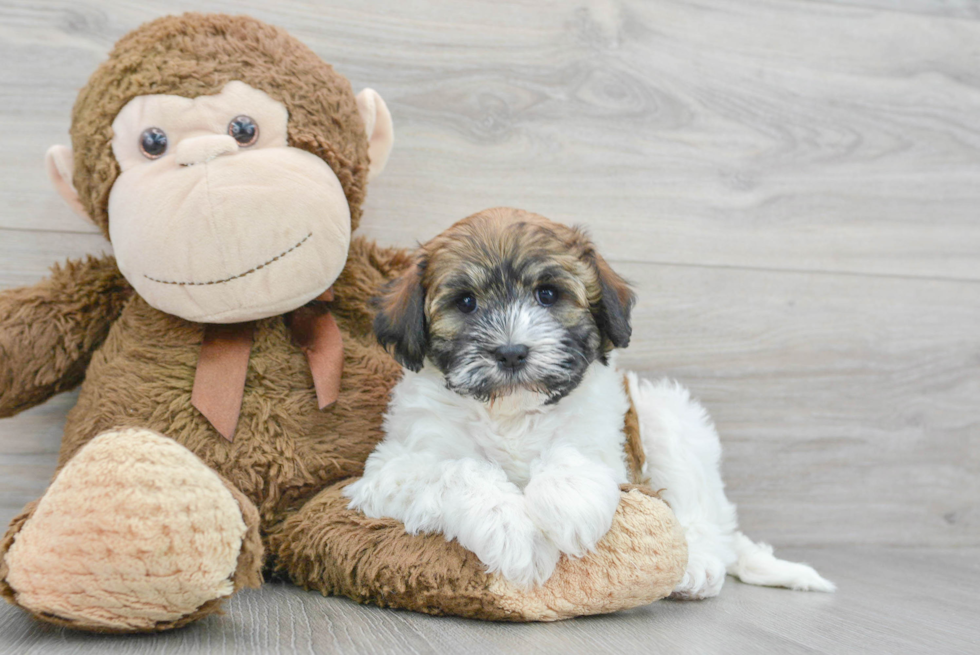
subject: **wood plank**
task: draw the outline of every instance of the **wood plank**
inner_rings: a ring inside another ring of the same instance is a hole
[[[0,289],[10,287],[31,285],[47,275],[51,266],[70,258],[77,259],[89,254],[96,255],[111,252],[111,245],[98,233],[73,233],[26,230],[0,229]]]
[[[841,585],[838,594],[811,594],[747,586],[730,579],[719,598],[701,602],[661,602],[618,614],[547,624],[505,624],[432,617],[359,605],[342,598],[326,598],[279,582],[239,593],[227,603],[227,615],[210,618],[181,630],[158,634],[120,637],[82,634],[38,624],[14,607],[0,606],[0,650],[28,655],[53,651],[77,654],[148,653],[407,653],[550,653],[707,652],[771,654],[822,653],[886,653],[925,654],[974,652],[980,643],[980,632],[974,619],[980,607],[974,590],[980,582],[980,551],[973,549],[847,549],[833,550],[791,550],[786,555],[810,561]]]
[[[396,120],[397,144],[387,172],[372,185],[363,232],[403,245],[433,235],[458,218],[487,206],[507,204],[529,208],[563,221],[590,223],[613,258],[635,261],[970,279],[979,279],[980,144],[980,23],[953,9],[916,13],[923,3],[909,3],[909,13],[809,2],[707,0],[697,3],[614,1],[585,4],[463,1],[430,3],[421,15],[414,3],[371,4],[347,0],[322,7],[290,0],[271,8],[255,1],[213,2],[211,9],[250,13],[288,28],[352,79],[356,89],[371,84],[386,97]],[[115,39],[146,18],[199,5],[188,2],[105,3],[19,0],[0,7],[0,54],[6,62],[0,87],[0,118],[16,128],[17,153],[0,161],[0,201],[16,209],[0,218],[0,227],[80,230],[78,221],[55,202],[36,163],[49,142],[63,140],[71,97]]]
[[[54,473],[67,413],[77,400],[77,390],[57,396],[43,405],[12,418],[0,420],[0,481],[0,525],[5,526],[24,505],[40,497],[46,489]]]
[[[655,266],[632,264],[618,267],[638,285],[640,302],[634,315],[634,338],[620,363],[655,377],[675,377],[698,394],[717,422],[725,447],[724,470],[730,496],[740,506],[743,525],[751,535],[780,544],[892,544],[979,545],[980,537],[980,412],[975,401],[980,387],[980,287],[974,283]]]
[[[842,6],[851,9],[859,6],[871,11],[883,11],[930,15],[934,16],[972,20],[980,19],[980,8],[973,2],[961,0],[814,0],[822,3]]]

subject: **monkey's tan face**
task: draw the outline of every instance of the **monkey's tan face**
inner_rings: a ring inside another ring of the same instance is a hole
[[[346,261],[350,240],[350,209],[341,184],[332,169],[320,158],[287,144],[288,112],[282,103],[241,82],[229,82],[220,94],[189,99],[177,96],[153,95],[136,97],[121,110],[114,121],[112,148],[121,170],[109,196],[110,236],[120,270],[146,302],[158,309],[196,322],[231,323],[276,315],[297,308],[324,292],[338,277]]]

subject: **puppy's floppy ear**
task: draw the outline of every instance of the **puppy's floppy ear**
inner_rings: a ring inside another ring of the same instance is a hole
[[[630,314],[635,301],[635,295],[626,281],[615,272],[601,256],[592,249],[587,255],[597,273],[601,292],[600,302],[592,308],[596,322],[605,339],[617,348],[624,348],[629,345],[631,334]]]
[[[377,311],[373,325],[378,342],[401,364],[412,371],[418,372],[423,365],[428,343],[424,307],[424,290],[422,284],[422,275],[426,262],[421,257],[398,278],[388,283],[382,290],[382,295],[374,299],[373,304]]]

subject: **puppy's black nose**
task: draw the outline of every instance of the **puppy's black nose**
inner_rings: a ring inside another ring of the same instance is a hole
[[[525,364],[529,349],[526,345],[519,345],[509,344],[507,345],[498,347],[493,353],[497,361],[501,366],[515,370],[519,369]]]

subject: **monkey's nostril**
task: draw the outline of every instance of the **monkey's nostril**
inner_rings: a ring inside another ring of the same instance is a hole
[[[520,344],[509,344],[504,346],[501,346],[494,350],[494,357],[501,366],[515,370],[522,368],[529,353],[529,349],[526,345]]]

